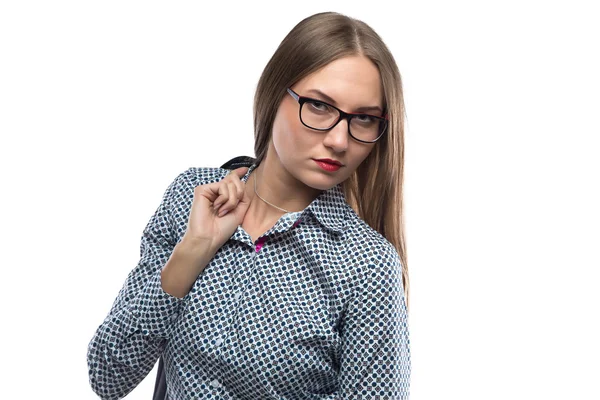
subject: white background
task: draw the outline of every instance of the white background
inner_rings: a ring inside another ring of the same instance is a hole
[[[0,4],[1,261],[2,269],[2,397],[20,399],[93,399],[86,364],[87,344],[108,311],[128,273],[137,263],[142,230],[159,203],[169,182],[190,166],[217,166],[237,155],[253,155],[252,99],[259,75],[281,40],[297,22],[315,12],[334,10],[366,21],[382,36],[396,58],[403,78],[407,110],[406,163],[406,210],[411,296],[412,399],[600,399],[599,257],[600,86],[598,52],[599,23],[592,1],[419,1],[353,3],[348,1],[248,3],[125,1],[5,1]],[[151,399],[155,376],[154,371],[127,398]]]

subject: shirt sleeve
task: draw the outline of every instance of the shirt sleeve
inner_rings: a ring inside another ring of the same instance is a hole
[[[150,219],[143,231],[140,248],[140,258],[136,266],[129,274],[108,315],[95,333],[88,346],[87,359],[90,384],[95,393],[103,399],[119,399],[125,396],[141,382],[152,369],[163,350],[171,334],[171,329],[178,316],[184,300],[173,296],[163,291],[161,283],[161,272],[177,243],[177,238],[172,211],[174,199],[179,194],[185,172],[177,177],[168,187],[164,193],[162,201]]]
[[[366,267],[366,271],[346,309],[346,314],[342,324],[339,387],[340,399],[409,399],[411,365],[408,322],[402,279],[401,259],[395,249],[391,245],[387,250],[373,257],[376,262],[372,262]]]

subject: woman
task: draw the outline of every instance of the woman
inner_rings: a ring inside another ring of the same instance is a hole
[[[319,399],[360,398],[407,399],[409,395],[410,357],[407,312],[408,285],[402,221],[403,131],[404,113],[401,80],[395,61],[377,34],[363,22],[335,13],[319,13],[303,20],[287,35],[267,65],[258,84],[254,104],[256,160],[252,165],[228,172],[220,168],[190,168],[173,180],[142,234],[140,262],[129,275],[110,312],[88,346],[88,361],[91,386],[102,398],[115,399],[125,396],[148,374],[161,354],[164,358],[169,399]]]

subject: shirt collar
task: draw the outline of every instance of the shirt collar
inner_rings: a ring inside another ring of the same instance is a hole
[[[329,229],[337,233],[343,233],[346,227],[346,218],[347,204],[341,182],[331,188],[323,191],[307,206],[305,210],[301,212],[300,218],[302,219],[307,212],[312,213],[320,223]],[[249,168],[245,175],[240,180],[246,183],[252,171],[258,166],[254,162]]]
[[[343,233],[346,227],[346,200],[340,184],[337,185],[327,190],[322,191],[320,195],[304,210],[310,210],[320,223],[336,233]]]

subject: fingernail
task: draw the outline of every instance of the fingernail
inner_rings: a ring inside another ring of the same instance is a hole
[[[221,211],[219,214],[219,216],[223,216],[228,213],[228,210],[223,210],[225,211]]]

